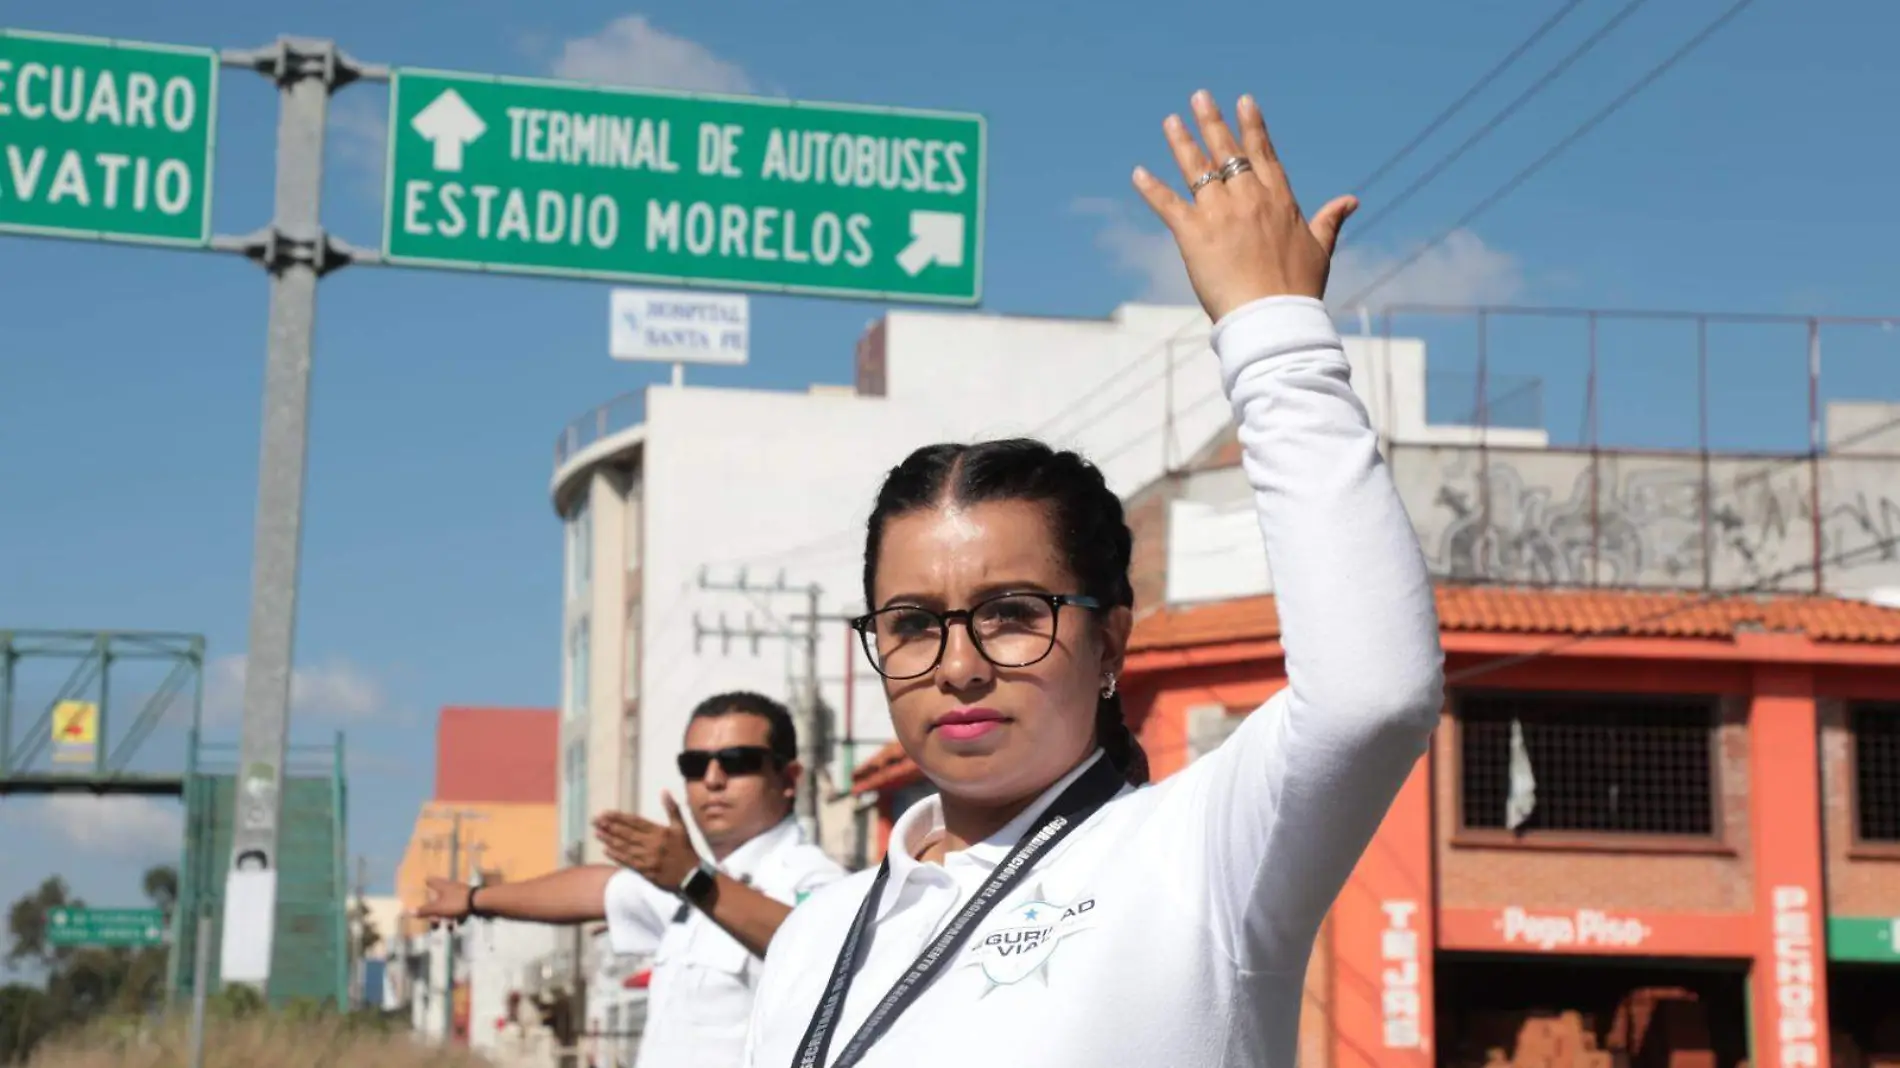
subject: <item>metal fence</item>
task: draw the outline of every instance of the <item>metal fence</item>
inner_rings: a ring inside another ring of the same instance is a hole
[[[554,451],[556,469],[562,467],[577,453],[598,441],[640,424],[644,419],[644,389],[619,395],[568,423],[558,435]]]
[[[1858,591],[1900,584],[1900,319],[1505,307],[1393,307],[1378,317],[1375,339],[1422,338],[1428,355],[1427,401],[1429,421],[1475,427],[1471,440],[1449,444],[1388,443],[1393,469],[1436,571],[1448,579],[1590,586]],[[1547,447],[1526,448],[1520,435],[1490,435],[1504,429],[1545,431]],[[1392,397],[1391,380],[1372,388]]]

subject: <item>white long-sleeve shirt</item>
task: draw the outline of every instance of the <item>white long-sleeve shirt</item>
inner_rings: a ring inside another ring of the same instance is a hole
[[[1333,325],[1319,301],[1281,296],[1252,303],[1216,323],[1213,342],[1233,408],[1276,586],[1288,683],[1212,753],[1158,785],[1123,791],[1055,847],[983,921],[953,962],[863,1057],[865,1068],[965,1068],[973,1064],[1142,1068],[1235,1065],[1293,1068],[1305,967],[1320,923],[1429,738],[1442,700],[1442,650],[1424,561],[1361,404],[1349,387],[1347,361]],[[930,865],[913,856],[942,818],[936,797],[917,803],[898,820],[871,942],[843,1006],[830,1056],[835,1058],[891,986],[1075,776],[1077,768],[992,838]],[[791,1066],[849,926],[874,877],[864,871],[813,896],[778,931],[765,963],[746,1047],[749,1068]]]

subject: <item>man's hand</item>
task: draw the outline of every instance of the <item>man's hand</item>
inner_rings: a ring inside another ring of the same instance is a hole
[[[662,798],[670,822],[663,826],[635,815],[609,812],[594,819],[596,837],[612,861],[637,873],[659,888],[670,891],[677,890],[700,861],[679,808],[669,793],[663,793]]]
[[[469,917],[473,891],[470,885],[440,878],[429,878],[427,882],[427,899],[417,912],[417,917],[439,923],[459,923]]]

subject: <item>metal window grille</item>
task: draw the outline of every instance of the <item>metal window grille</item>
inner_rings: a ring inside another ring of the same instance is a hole
[[[1467,828],[1507,828],[1507,805],[1512,793],[1513,723],[1521,725],[1520,776],[1527,756],[1535,803],[1517,830],[1648,835],[1708,836],[1714,834],[1714,701],[1705,700],[1627,699],[1615,696],[1466,695],[1460,700],[1462,821]]]
[[[1853,711],[1852,728],[1854,733],[1856,806],[1859,839],[1877,842],[1900,842],[1900,704],[1858,707]]]

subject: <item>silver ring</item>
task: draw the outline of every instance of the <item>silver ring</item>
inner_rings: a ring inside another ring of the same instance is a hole
[[[1250,161],[1243,157],[1236,156],[1225,159],[1218,174],[1223,181],[1230,179],[1238,175],[1252,170],[1253,166]]]
[[[1225,175],[1219,170],[1210,170],[1199,176],[1190,186],[1190,193],[1196,193],[1209,184],[1218,180],[1225,180]]]

